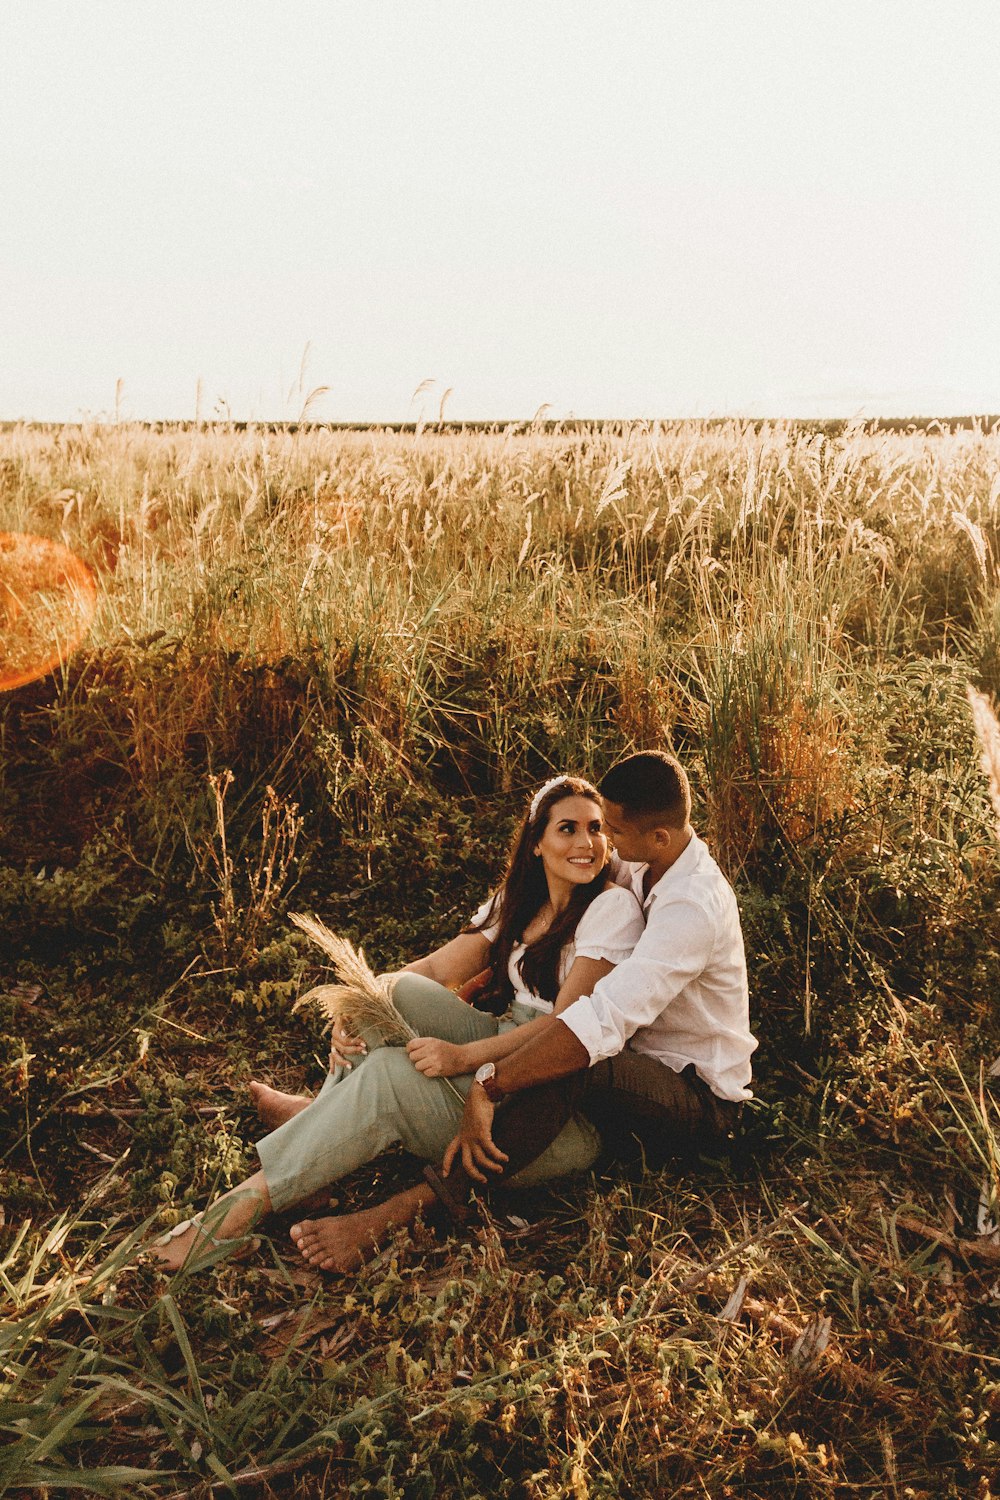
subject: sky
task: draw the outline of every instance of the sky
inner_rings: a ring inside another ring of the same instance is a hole
[[[1000,8],[994,1],[854,0],[614,0],[411,0],[401,3],[228,0],[33,0],[0,8],[0,419],[73,420],[86,416],[295,420],[307,408],[314,420],[389,422],[444,415],[453,420],[600,417],[943,415],[1000,411],[1000,89]]]

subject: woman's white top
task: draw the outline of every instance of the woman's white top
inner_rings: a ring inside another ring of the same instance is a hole
[[[644,920],[641,906],[632,891],[617,885],[610,885],[593,900],[581,917],[574,934],[561,951],[557,982],[562,986],[576,958],[585,957],[602,960],[617,965],[629,956],[644,931]],[[514,990],[513,1003],[523,1005],[540,1013],[551,1013],[554,1005],[528,989],[518,967],[526,949],[524,943],[516,943],[512,949],[508,967],[509,978]],[[499,934],[499,922],[482,926],[490,910],[491,900],[486,900],[470,921],[491,944]]]

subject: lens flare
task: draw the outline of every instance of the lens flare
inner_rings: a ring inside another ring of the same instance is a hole
[[[19,533],[0,533],[0,691],[8,691],[39,679],[65,662],[82,641],[93,619],[97,600],[96,580],[91,568],[63,545],[48,538]]]

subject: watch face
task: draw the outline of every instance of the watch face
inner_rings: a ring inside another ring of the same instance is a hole
[[[505,1096],[495,1081],[496,1067],[495,1063],[489,1062],[481,1066],[474,1075],[475,1079],[483,1089],[490,1102],[496,1104]]]

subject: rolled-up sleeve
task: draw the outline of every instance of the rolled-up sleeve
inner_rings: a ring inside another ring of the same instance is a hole
[[[631,955],[596,985],[591,995],[576,1001],[559,1016],[588,1051],[591,1065],[618,1054],[637,1029],[652,1024],[684,987],[703,972],[711,957],[715,936],[714,925],[700,904],[680,898],[651,911],[649,923]]]

